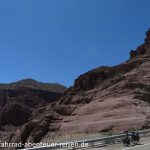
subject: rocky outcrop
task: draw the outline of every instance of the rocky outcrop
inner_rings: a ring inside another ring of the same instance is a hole
[[[146,36],[144,44],[143,44],[139,46],[138,46],[136,50],[131,50],[130,53],[130,58],[133,59],[139,56],[145,55],[146,54],[150,54],[150,29],[146,32]]]
[[[144,60],[134,60],[126,63],[123,63],[119,65],[112,67],[100,67],[91,71],[88,72],[83,75],[79,76],[80,77],[75,80],[74,89],[76,91],[84,91],[89,90],[98,86],[104,85],[105,84],[104,82],[109,80],[110,81],[111,79],[112,84],[113,84],[120,81],[123,77],[122,75],[128,72],[137,67],[144,62],[142,61]]]

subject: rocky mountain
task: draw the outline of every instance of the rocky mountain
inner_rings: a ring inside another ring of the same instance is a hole
[[[64,86],[56,83],[43,83],[36,81],[32,79],[25,79],[20,81],[8,84],[0,84],[0,137],[2,140],[3,136],[3,132],[4,134],[6,125],[7,127],[10,131],[12,130],[13,132],[14,128],[19,127],[23,125],[28,122],[30,118],[32,113],[37,109],[45,106],[52,103],[61,98],[64,92],[67,88]],[[11,128],[13,126],[13,130]]]
[[[8,84],[0,84],[0,89],[14,89],[20,87],[25,87],[27,88],[40,90],[53,92],[62,93],[65,91],[66,91],[67,88],[64,86],[58,83],[45,83],[39,82],[31,78],[27,78],[29,79],[24,79],[20,81],[15,82]]]
[[[28,141],[32,142],[47,141],[56,136],[62,135],[64,134],[83,133],[104,132],[112,130],[115,131],[122,131],[127,130],[131,128],[140,129],[150,128],[150,29],[146,33],[146,38],[143,44],[139,46],[136,50],[131,50],[130,55],[130,59],[125,62],[120,64],[116,66],[110,67],[105,66],[94,69],[78,77],[75,81],[74,85],[68,89],[62,97],[57,101],[52,102],[47,105],[40,106],[32,111],[27,113],[22,113],[22,118],[27,118],[26,120],[18,124],[8,122],[1,126],[0,138],[7,141],[12,142],[17,142],[21,141],[24,143]],[[15,113],[19,109],[19,105],[14,107]],[[21,109],[26,111],[26,106]],[[16,99],[18,100],[22,95],[22,94]],[[37,101],[39,98],[33,97]],[[3,107],[7,104],[3,103]],[[5,110],[9,110],[7,106]]]

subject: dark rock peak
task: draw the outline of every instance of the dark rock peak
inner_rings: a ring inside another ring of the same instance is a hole
[[[7,84],[0,84],[0,89],[15,89],[19,87],[24,87],[32,89],[36,89],[46,91],[54,92],[59,93],[63,93],[67,88],[64,86],[58,83],[43,83],[35,80],[31,78],[27,78],[29,79],[24,79],[19,81]]]
[[[145,33],[146,35],[145,41],[142,45],[138,46],[136,50],[131,50],[130,53],[130,57],[131,59],[136,58],[143,55],[149,55],[150,53],[150,29]]]
[[[149,29],[146,33],[146,41],[144,42],[149,41],[150,41],[150,27]]]
[[[145,43],[148,53],[150,53],[150,29],[146,32],[146,36]]]
[[[23,84],[38,84],[43,82],[40,82],[31,78],[26,78],[28,79],[23,79],[19,81],[11,83],[12,84],[14,84],[18,82],[18,83]]]

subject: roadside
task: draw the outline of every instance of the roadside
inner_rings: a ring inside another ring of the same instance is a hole
[[[129,149],[134,150],[142,150],[140,149],[145,150],[150,150],[150,136],[148,137],[141,137],[141,139],[139,143],[137,144],[139,145],[134,146],[132,145],[127,147],[123,146],[123,144],[121,143],[117,144],[113,144],[102,147],[101,148],[101,144],[97,145],[97,146],[85,148],[79,149],[76,150],[131,150]],[[54,149],[57,150],[70,150],[68,149]]]

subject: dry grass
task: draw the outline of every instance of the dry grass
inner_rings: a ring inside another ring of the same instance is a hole
[[[110,136],[109,132],[105,132],[107,133],[87,133],[73,134],[67,134],[63,133],[59,134],[53,138],[52,139],[48,138],[45,140],[42,141],[44,142],[55,142],[59,143],[60,142],[73,141],[77,141],[87,139],[91,139],[95,138],[106,137]]]

